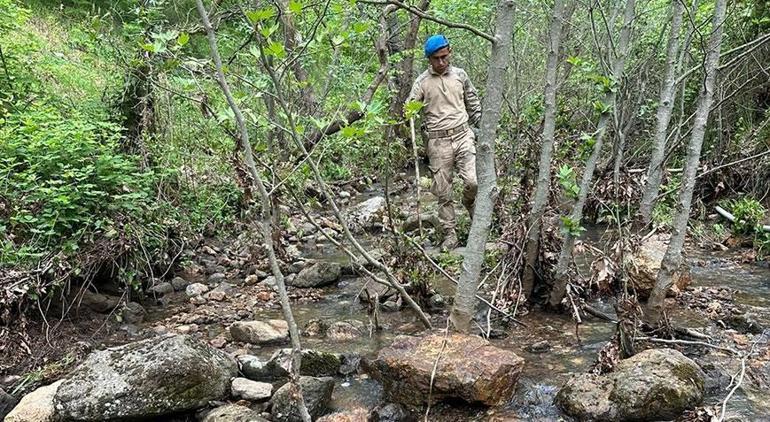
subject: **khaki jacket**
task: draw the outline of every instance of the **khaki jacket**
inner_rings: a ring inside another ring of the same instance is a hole
[[[419,76],[414,83],[407,101],[421,101],[424,105],[422,110],[424,129],[428,131],[445,130],[457,127],[467,122],[471,126],[478,126],[481,116],[481,104],[477,93],[466,72],[461,68],[450,66],[444,74],[439,75],[430,67]]]

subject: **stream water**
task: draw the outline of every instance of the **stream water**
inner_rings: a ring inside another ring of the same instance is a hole
[[[520,318],[528,327],[513,326],[508,328],[505,338],[490,340],[497,346],[511,350],[526,360],[515,395],[509,404],[501,409],[490,410],[459,404],[435,404],[431,411],[431,420],[452,421],[485,420],[498,421],[533,420],[570,420],[553,405],[553,400],[561,385],[574,373],[586,372],[592,367],[598,352],[615,333],[614,325],[594,318],[586,319],[576,332],[575,324],[569,316],[538,312],[532,312]],[[770,323],[770,269],[756,264],[736,264],[735,257],[722,253],[691,251],[688,258],[692,268],[693,286],[716,287],[728,286],[736,291],[733,297],[738,305],[750,310],[765,327]],[[299,327],[314,319],[333,321],[356,319],[369,324],[365,308],[356,300],[365,283],[365,278],[352,277],[344,279],[335,286],[325,288],[319,301],[307,303],[299,302],[292,306]],[[397,335],[416,333],[422,329],[410,311],[382,313],[380,320],[383,329],[350,341],[337,342],[316,338],[303,338],[303,347],[336,353],[355,352],[371,359]],[[335,410],[350,410],[361,407],[372,408],[384,401],[382,387],[366,375],[352,375],[337,381],[332,404]],[[735,420],[770,420],[770,399],[767,391],[740,390],[731,401],[727,415]],[[715,325],[701,312],[678,308],[673,314],[679,324],[693,328],[715,330]],[[348,259],[330,245],[317,244],[302,253],[308,258],[342,262]],[[446,298],[454,294],[454,285],[440,277],[433,282],[434,288]],[[707,404],[718,404],[727,393],[726,388],[708,392]],[[550,350],[538,354],[527,351],[527,346],[543,341],[549,342]],[[254,319],[283,318],[279,309],[256,312]],[[613,314],[612,303],[598,300],[591,305],[608,313]],[[277,348],[265,347],[251,351],[266,360]],[[208,335],[211,339],[225,330],[223,325],[210,327]],[[364,240],[366,247],[375,248],[376,236]],[[597,230],[587,234],[594,239],[600,235]],[[435,321],[444,321],[443,316],[438,316]]]

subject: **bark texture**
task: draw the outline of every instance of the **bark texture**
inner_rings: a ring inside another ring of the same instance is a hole
[[[557,76],[560,44],[561,44],[565,4],[564,0],[555,0],[550,26],[549,47],[546,65],[546,72],[544,94],[544,119],[538,173],[533,201],[528,220],[528,236],[526,246],[526,258],[522,284],[522,294],[529,298],[532,293],[534,285],[534,267],[537,261],[541,222],[547,203],[550,189],[551,167],[556,119],[556,106]]]
[[[654,323],[658,321],[664,306],[665,296],[673,281],[673,276],[682,265],[682,250],[685,240],[697,170],[700,162],[700,155],[713,97],[716,78],[718,70],[725,16],[726,0],[716,0],[712,25],[712,31],[708,42],[704,70],[704,81],[699,96],[698,103],[687,152],[687,156],[682,178],[682,187],[679,194],[673,225],[671,240],[664,256],[655,286],[645,307],[645,319],[649,322]]]
[[[270,199],[259,172],[256,167],[252,149],[244,117],[231,92],[223,72],[221,59],[218,51],[216,37],[209,21],[208,14],[201,0],[196,0],[196,6],[206,31],[210,48],[210,53],[215,65],[217,82],[234,114],[241,140],[245,161],[250,174],[257,187],[261,202],[261,217],[258,223],[263,236],[264,245],[267,251],[271,269],[275,278],[284,317],[288,325],[292,346],[292,364],[290,370],[292,389],[296,398],[299,411],[303,422],[311,422],[311,418],[305,405],[299,385],[301,361],[301,347],[299,333],[291,308],[283,276],[278,264],[272,238],[271,209]]]
[[[639,212],[641,223],[646,226],[650,221],[655,199],[658,194],[663,172],[663,162],[665,157],[668,128],[670,122],[675,101],[676,79],[681,66],[681,61],[679,53],[681,26],[683,19],[684,5],[681,0],[672,0],[672,13],[671,28],[667,48],[665,78],[662,84],[657,112],[657,122],[653,142],[653,150],[647,173],[647,179]]]
[[[592,152],[587,161],[580,183],[580,191],[569,217],[572,222],[579,225],[582,219],[584,207],[591,185],[608,126],[613,115],[613,110],[616,104],[616,89],[607,91],[602,102],[610,108],[601,114],[597,128],[594,135],[595,141]],[[559,257],[555,271],[555,281],[549,300],[549,304],[554,307],[560,304],[565,295],[568,281],[568,271],[576,236],[564,227],[562,228],[563,240]],[[610,76],[619,84],[622,78],[629,47],[631,31],[635,13],[635,0],[627,0],[624,12],[624,22],[620,34],[617,48],[611,61]]]
[[[497,126],[500,119],[500,108],[503,101],[504,80],[505,72],[510,60],[514,4],[513,0],[503,0],[498,3],[494,41],[487,75],[486,92],[482,104],[481,132],[477,152],[477,169],[478,189],[471,228],[463,258],[462,269],[453,307],[450,318],[455,328],[463,332],[469,332],[475,307],[477,286],[485,251],[485,247],[492,219],[494,203],[498,193],[496,181],[495,159],[494,155]]]

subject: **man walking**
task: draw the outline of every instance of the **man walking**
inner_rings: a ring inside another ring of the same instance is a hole
[[[422,101],[423,129],[427,132],[428,145],[429,167],[433,177],[431,191],[438,199],[438,217],[446,235],[441,246],[441,250],[451,250],[458,246],[456,231],[456,220],[452,196],[453,173],[455,165],[464,185],[462,202],[472,218],[477,188],[475,157],[475,135],[472,129],[478,127],[481,117],[481,107],[478,95],[466,72],[461,69],[450,65],[451,48],[445,35],[434,35],[426,40],[424,47],[425,55],[429,62],[429,68],[418,77],[414,83],[408,101]]]

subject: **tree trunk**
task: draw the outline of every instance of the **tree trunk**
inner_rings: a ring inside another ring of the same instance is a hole
[[[570,221],[576,225],[580,225],[582,218],[583,210],[593,178],[594,173],[603,144],[604,139],[615,105],[616,89],[611,89],[606,92],[603,103],[610,108],[601,114],[595,135],[595,143],[591,154],[587,160],[580,184],[580,191],[569,217]],[[575,233],[571,232],[563,223],[562,231],[563,240],[559,257],[555,271],[554,284],[548,303],[553,307],[557,307],[565,296],[568,279],[568,271],[575,240]],[[624,22],[620,34],[617,51],[615,51],[610,71],[615,82],[619,84],[622,78],[625,65],[625,60],[629,49],[630,37],[635,11],[635,0],[627,0],[624,13]]]
[[[299,382],[301,362],[301,347],[299,333],[291,308],[282,273],[278,264],[272,238],[271,212],[272,208],[269,196],[256,166],[244,117],[233,97],[223,72],[221,59],[217,47],[216,37],[209,21],[208,14],[201,0],[196,0],[196,6],[206,31],[211,52],[211,56],[215,64],[217,81],[228,103],[234,114],[240,135],[245,161],[259,193],[261,202],[261,218],[258,222],[268,254],[271,269],[276,280],[282,310],[288,325],[292,344],[292,361],[290,372],[292,387],[303,422],[311,422],[311,418],[304,402]]]
[[[677,74],[680,69],[681,61],[679,57],[680,35],[683,18],[684,6],[682,0],[672,0],[672,17],[671,30],[668,42],[665,74],[665,78],[661,87],[659,104],[657,112],[657,123],[653,143],[653,150],[647,172],[647,179],[639,210],[640,222],[644,227],[650,223],[655,199],[658,194],[663,172],[663,163],[666,150],[667,130],[670,122],[675,101],[676,81]]]
[[[484,259],[485,248],[492,220],[493,208],[498,192],[496,184],[495,155],[496,130],[500,119],[500,110],[503,100],[504,80],[505,72],[509,62],[512,42],[512,33],[514,4],[513,0],[502,0],[498,3],[495,35],[487,74],[486,91],[482,104],[481,133],[478,143],[477,160],[478,193],[475,201],[474,214],[463,259],[462,270],[450,318],[455,328],[462,332],[469,332],[476,302],[476,293],[479,277]]]
[[[673,281],[673,275],[680,269],[682,261],[682,250],[685,240],[697,170],[700,162],[700,155],[713,97],[715,82],[718,71],[722,37],[725,18],[726,0],[716,0],[711,34],[709,38],[704,68],[704,83],[700,93],[682,178],[682,186],[679,195],[676,214],[674,218],[671,240],[661,263],[656,282],[645,308],[645,320],[651,323],[656,323],[659,319],[664,306],[665,296]]]
[[[296,29],[292,16],[289,10],[289,0],[281,0],[274,3],[279,7],[281,24],[283,28],[285,47],[288,56],[290,57],[291,67],[295,77],[301,88],[301,110],[309,114],[313,114],[318,107],[316,96],[312,86],[310,83],[308,73],[302,65],[302,58],[294,56],[295,51],[301,40],[299,33]]]
[[[528,219],[528,236],[526,246],[526,258],[522,282],[522,294],[529,299],[533,291],[534,283],[534,272],[539,250],[538,246],[540,234],[541,221],[547,204],[550,188],[551,173],[550,169],[553,152],[556,117],[556,99],[559,52],[561,40],[565,5],[563,0],[555,0],[551,21],[549,41],[549,49],[547,58],[544,95],[544,118],[539,166],[537,179],[533,202]]]

